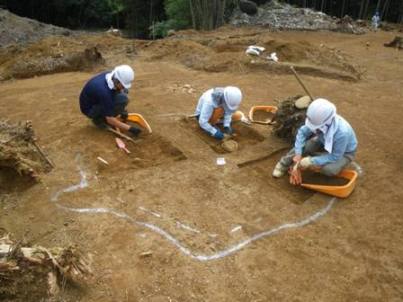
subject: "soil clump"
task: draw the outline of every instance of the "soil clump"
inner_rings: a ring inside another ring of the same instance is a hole
[[[84,284],[92,273],[90,266],[90,258],[84,255],[73,246],[65,248],[54,247],[52,248],[47,248],[39,246],[32,246],[11,240],[9,235],[3,235],[0,239],[0,296],[8,301],[40,301],[51,298],[55,299],[68,284]]]
[[[76,40],[72,38],[64,38],[50,37],[28,46],[29,47],[14,45],[0,50],[0,80],[7,80],[13,78],[29,78],[35,76],[54,73],[83,70],[87,70],[105,62],[97,46],[88,46],[80,43]]]
[[[403,49],[403,37],[399,36],[396,36],[391,42],[387,43],[384,44],[385,47],[392,47],[396,48],[400,50]]]
[[[277,137],[281,138],[290,143],[294,143],[297,132],[300,127],[305,123],[306,113],[306,108],[300,109],[295,106],[296,101],[302,97],[302,95],[295,96],[289,97],[279,102],[278,109],[274,116],[273,121],[275,121],[273,128],[273,132]]]
[[[43,172],[49,171],[51,167],[42,154],[41,151],[36,143],[36,139],[33,131],[32,124],[28,121],[23,124],[12,125],[5,121],[0,121],[0,174],[9,173],[10,169],[15,171],[17,175],[24,176],[33,179],[37,179],[42,171]]]
[[[329,186],[343,186],[347,184],[348,184],[349,180],[341,177],[333,176],[334,177],[324,175],[320,173],[307,170],[306,170],[302,172],[302,182],[305,184],[311,184]]]
[[[249,26],[253,25],[258,26],[263,26],[275,30],[326,30],[354,34],[363,34],[366,30],[362,27],[360,23],[354,21],[351,17],[347,16],[340,19],[329,16],[324,13],[308,8],[300,8],[274,0],[273,0],[268,3],[259,6],[256,13],[248,14],[239,9],[235,10],[231,17],[230,24],[237,26]]]
[[[39,22],[35,20],[30,19],[18,16],[6,10],[0,8],[0,48],[13,44],[24,44],[37,41],[41,39],[50,35],[56,35],[69,36],[73,34],[73,31],[67,29],[52,25]]]

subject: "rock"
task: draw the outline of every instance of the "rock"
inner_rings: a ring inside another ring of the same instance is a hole
[[[140,256],[142,258],[151,257],[153,253],[152,251],[148,251],[144,252],[140,253],[139,257]]]
[[[248,0],[241,0],[239,4],[239,7],[241,11],[249,15],[254,15],[257,13],[258,9],[257,4],[253,2]]]
[[[304,96],[300,98],[295,101],[295,107],[299,109],[303,109],[308,108],[309,105],[311,101],[311,98],[308,96]]]
[[[167,35],[168,37],[173,36],[176,34],[176,31],[172,29],[171,29],[167,31]]]
[[[234,140],[230,139],[225,141],[221,144],[221,146],[225,151],[229,152],[233,152],[237,150],[238,150],[238,143]]]
[[[252,13],[253,11],[249,11],[249,3],[252,1],[245,1],[241,0],[239,9],[235,9],[230,19],[230,24],[237,26],[261,26],[283,30],[327,30],[344,32],[346,33],[361,34],[365,33],[364,28],[347,16],[343,19],[333,18],[321,12],[306,8],[300,8],[281,2],[274,0],[267,2],[259,7],[258,13]]]

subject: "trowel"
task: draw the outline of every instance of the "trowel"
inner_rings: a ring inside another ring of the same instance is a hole
[[[116,137],[115,140],[118,147],[118,148],[123,150],[128,154],[132,153],[130,151],[130,150],[127,149],[125,144],[122,139]]]

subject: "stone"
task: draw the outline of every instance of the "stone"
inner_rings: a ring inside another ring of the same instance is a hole
[[[251,1],[247,0],[241,0],[239,4],[239,7],[241,11],[249,15],[254,15],[257,13],[258,9],[257,4]]]

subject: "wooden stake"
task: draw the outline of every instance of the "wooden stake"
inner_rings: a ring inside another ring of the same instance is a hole
[[[293,66],[290,66],[290,68],[295,76],[299,83],[310,98],[312,102],[314,100],[311,94],[298,75]]]
[[[271,157],[276,154],[285,150],[287,150],[291,147],[283,147],[281,148],[276,150],[266,155],[264,155],[260,157],[250,160],[237,164],[238,167],[241,168],[255,163],[258,162],[265,160]]]
[[[107,127],[107,130],[111,132],[112,132],[118,136],[127,140],[135,144],[138,144],[138,141],[136,141],[130,137],[110,127]]]
[[[38,151],[48,164],[53,168],[55,168],[55,166],[52,161],[48,158],[40,147],[36,142],[37,141],[32,141],[34,145]]]

